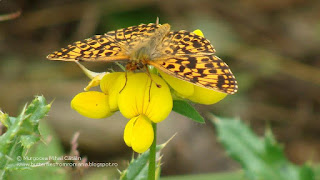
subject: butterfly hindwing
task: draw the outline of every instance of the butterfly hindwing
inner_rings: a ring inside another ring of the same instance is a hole
[[[148,63],[154,66],[158,69],[170,75],[172,75],[178,78],[192,83],[199,86],[211,89],[230,94],[234,94],[237,90],[237,83],[231,71],[226,63],[216,56],[212,55],[185,55],[181,56],[174,56],[165,58],[161,58]]]

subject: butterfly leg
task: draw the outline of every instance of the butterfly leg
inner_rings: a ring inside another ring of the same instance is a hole
[[[146,72],[149,77],[151,81],[150,80],[149,94],[149,101],[150,103],[151,93],[152,82],[154,82],[157,87],[157,88],[161,88],[161,85],[156,83],[157,82],[153,81],[152,77],[148,68],[147,65],[144,65],[144,66],[146,70]]]
[[[161,85],[156,83],[152,78],[151,74],[147,66],[148,65],[143,66],[145,67],[147,75],[148,75],[151,80],[151,84],[153,81],[157,87],[160,88],[161,88]]]
[[[125,71],[125,83],[123,87],[119,92],[119,94],[123,91],[127,83],[128,78],[127,77],[127,71]]]
[[[149,92],[149,101],[150,103],[151,95],[151,90],[152,84],[152,80],[150,81]]]

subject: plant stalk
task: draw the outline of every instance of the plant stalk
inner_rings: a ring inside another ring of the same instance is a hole
[[[152,125],[154,133],[154,139],[152,144],[150,148],[149,161],[148,178],[148,180],[155,180],[156,161],[156,148],[157,132],[157,124],[152,122]]]

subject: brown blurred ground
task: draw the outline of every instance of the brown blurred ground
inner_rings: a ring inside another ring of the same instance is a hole
[[[261,136],[266,127],[271,126],[278,140],[284,144],[287,154],[292,161],[303,164],[306,160],[320,162],[320,10],[320,2],[299,0],[229,1],[209,0],[189,1],[153,1],[141,0],[131,1],[127,0],[95,1],[56,0],[46,1],[39,0],[23,1],[1,0],[0,5],[0,14],[22,11],[21,17],[13,20],[0,22],[0,106],[3,111],[15,116],[20,108],[35,95],[43,94],[49,101],[55,99],[47,121],[58,134],[67,149],[73,133],[77,131],[82,132],[79,139],[81,155],[89,157],[89,161],[111,161],[126,162],[131,156],[131,150],[126,147],[122,139],[123,129],[127,120],[119,113],[107,119],[99,120],[88,119],[79,115],[69,107],[70,100],[86,86],[88,80],[78,67],[73,63],[47,61],[45,57],[49,53],[77,40],[85,39],[95,34],[102,34],[110,30],[145,23],[155,22],[156,17],[160,17],[160,23],[169,23],[174,30],[185,29],[191,31],[199,27],[216,48],[218,56],[228,63],[239,82],[239,92],[235,95],[229,96],[223,101],[213,106],[195,105],[204,116],[208,112],[227,117],[239,116],[253,127]],[[238,168],[237,164],[229,159],[215,137],[214,128],[208,123],[204,125],[196,124],[182,116],[172,113],[168,119],[159,125],[159,142],[164,142],[177,132],[177,136],[169,144],[164,153],[163,174],[198,173],[224,171]],[[104,71],[116,66],[104,63],[86,64],[91,70]]]

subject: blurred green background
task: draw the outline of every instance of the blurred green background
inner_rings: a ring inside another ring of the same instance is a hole
[[[290,160],[298,164],[308,161],[319,163],[320,159],[320,11],[320,1],[286,0],[239,1],[199,0],[161,0],[156,1],[146,0],[117,0],[100,1],[52,0],[48,1],[38,0],[1,0],[0,5],[0,15],[22,12],[18,18],[0,22],[0,106],[1,110],[15,116],[27,101],[31,100],[34,95],[44,95],[48,101],[54,100],[51,111],[46,120],[63,144],[66,152],[70,151],[70,142],[74,133],[80,131],[79,150],[82,157],[86,156],[90,162],[117,162],[120,166],[125,167],[132,154],[132,150],[125,145],[122,136],[127,121],[119,112],[107,119],[97,120],[82,117],[70,108],[70,100],[85,87],[89,80],[75,63],[47,61],[46,56],[51,52],[74,42],[113,30],[143,23],[155,22],[158,16],[161,23],[169,23],[174,31],[184,29],[190,31],[201,29],[217,50],[217,55],[227,63],[238,80],[239,90],[235,95],[231,95],[221,102],[212,106],[194,105],[205,118],[208,112],[227,117],[240,117],[248,122],[257,134],[262,135],[266,127],[271,127],[276,137],[284,146],[286,154]],[[200,125],[172,112],[168,119],[159,124],[159,143],[163,143],[178,131],[176,136],[167,146],[164,151],[162,175],[193,174],[230,171],[240,169],[239,165],[228,157],[216,138],[214,127],[210,124]],[[111,63],[84,63],[90,70],[105,71],[118,67]],[[89,173],[98,169],[91,168],[85,171]]]

